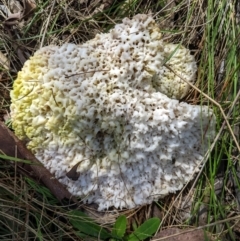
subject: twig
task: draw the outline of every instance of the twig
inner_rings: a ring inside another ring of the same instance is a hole
[[[83,72],[76,73],[71,75],[66,75],[65,78],[69,78],[74,76],[81,75],[88,73],[102,72],[106,72],[111,70],[109,69],[105,69],[107,70],[95,70]]]

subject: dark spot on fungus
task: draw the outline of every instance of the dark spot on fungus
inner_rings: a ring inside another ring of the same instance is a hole
[[[67,172],[66,175],[68,178],[74,181],[77,181],[80,176],[80,174],[81,173],[77,172],[77,169],[79,165],[81,162],[81,161],[79,162],[73,166],[70,170],[70,171]]]

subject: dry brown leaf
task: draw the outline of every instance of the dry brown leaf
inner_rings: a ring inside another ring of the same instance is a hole
[[[34,0],[25,0],[24,2],[23,0],[24,7],[24,11],[22,16],[25,20],[27,18],[33,13],[37,6]]]
[[[156,240],[156,241],[161,238],[164,238],[160,240],[163,241],[198,241],[213,240],[202,230],[195,230],[190,232],[186,232],[186,231],[190,231],[192,229],[186,229],[182,230],[178,228],[168,228],[159,232],[152,240],[152,241]],[[177,236],[172,236],[175,235]],[[179,235],[176,235],[177,234]],[[206,239],[207,238],[209,239]]]
[[[25,164],[21,164],[21,168],[27,169],[27,173],[29,171],[29,167],[30,167],[35,177],[36,178],[42,181],[50,190],[59,201],[61,201],[66,198],[67,199],[74,201],[76,201],[71,195],[65,188],[62,184],[59,183],[57,179],[55,179],[52,175],[35,157],[25,146],[22,141],[19,140],[4,124],[5,123],[0,122],[0,153],[4,153],[6,155],[16,157],[27,160],[31,161],[32,165]]]
[[[21,48],[17,46],[16,52],[19,60],[20,60],[21,64],[24,65],[24,63],[25,63],[27,59],[24,54],[22,49]]]
[[[29,18],[36,8],[36,4],[34,0],[22,0],[23,6],[18,2],[20,1],[12,0],[11,0],[9,4],[10,6],[10,11],[8,11],[8,13],[7,17],[4,22],[5,25],[15,25],[19,23],[22,19],[26,19]]]
[[[9,3],[9,10],[6,19],[5,17],[4,25],[10,26],[18,24],[18,23],[22,18],[23,8],[19,1],[14,0],[10,0]]]
[[[2,16],[4,20],[5,18],[6,20],[7,16],[11,13],[10,12],[7,6],[3,5],[0,5],[0,16]]]
[[[9,70],[10,64],[10,63],[6,56],[0,51],[0,69],[4,68],[5,70]]]
[[[15,0],[10,0],[9,3],[9,8],[11,12],[11,13],[15,14],[13,13],[19,13],[23,12],[23,7],[19,1]]]
[[[2,78],[4,74],[4,70],[9,70],[10,64],[10,63],[6,56],[0,51],[0,81],[2,81]]]
[[[14,25],[18,23],[18,22],[21,18],[21,12],[16,12],[18,13],[10,13],[7,18],[4,22],[5,25]]]

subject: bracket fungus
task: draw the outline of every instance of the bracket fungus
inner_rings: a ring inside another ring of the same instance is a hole
[[[16,134],[21,139],[28,139],[28,147],[43,164],[60,182],[64,184],[73,195],[79,197],[86,203],[97,203],[99,211],[113,207],[117,208],[130,208],[149,203],[181,189],[192,177],[197,170],[208,147],[208,141],[214,137],[215,117],[212,110],[206,106],[191,105],[178,100],[186,95],[189,87],[185,82],[164,66],[165,61],[176,73],[194,84],[197,67],[194,58],[187,49],[179,45],[165,43],[157,25],[151,16],[140,14],[131,19],[125,18],[108,33],[98,34],[95,38],[80,45],[68,43],[58,46],[49,46],[41,48],[25,63],[14,83],[11,93],[12,102],[11,107],[12,124]]]

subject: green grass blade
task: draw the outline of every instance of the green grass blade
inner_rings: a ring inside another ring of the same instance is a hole
[[[149,219],[145,222],[139,227],[131,234],[129,236],[127,240],[130,241],[137,241],[144,240],[148,238],[154,234],[157,230],[160,224],[160,219],[156,218],[153,218]]]
[[[107,232],[104,228],[95,223],[92,219],[85,214],[79,211],[71,211],[70,214],[69,218],[70,222],[73,226],[76,229],[84,234],[86,234],[90,236],[98,238],[101,240],[105,240],[110,238],[111,236],[111,234]]]
[[[126,216],[122,215],[123,216],[119,216],[115,223],[115,224],[112,230],[112,236],[118,238],[122,238],[124,235],[126,231],[127,221]]]

